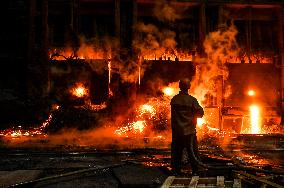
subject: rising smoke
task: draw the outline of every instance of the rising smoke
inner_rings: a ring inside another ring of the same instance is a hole
[[[153,12],[155,16],[158,20],[164,22],[168,22],[166,21],[172,22],[176,21],[176,20],[181,18],[181,16],[179,13],[178,15],[178,11],[174,5],[169,2],[165,0],[161,0],[154,2],[156,3],[154,8]]]
[[[226,65],[233,57],[237,57],[239,52],[238,43],[237,45],[236,36],[238,32],[236,28],[232,22],[230,26],[226,26],[216,31],[209,33],[205,40],[203,44],[207,57],[204,59],[197,58],[196,60],[198,64],[196,68],[196,75],[192,83],[192,91],[195,96],[197,96],[200,101],[204,101],[206,94],[210,94],[216,97],[217,91],[217,86],[218,80],[224,81],[227,80],[229,73]],[[230,85],[225,88],[225,97],[228,97],[230,94]]]

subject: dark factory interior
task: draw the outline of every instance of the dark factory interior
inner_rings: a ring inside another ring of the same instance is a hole
[[[0,76],[0,187],[160,187],[164,188],[177,187],[284,187],[284,0],[278,0],[18,0],[1,1],[0,12],[1,27],[0,32],[0,60],[2,66]],[[189,94],[197,99],[204,111],[204,116],[196,118],[196,130],[199,156],[195,156],[191,143],[189,152],[185,148],[182,153],[182,171],[176,174],[172,165],[173,156],[172,101],[181,89],[180,80],[190,79]],[[197,175],[194,171],[192,159],[200,166]]]

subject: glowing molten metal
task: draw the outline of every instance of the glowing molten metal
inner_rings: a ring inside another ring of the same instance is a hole
[[[250,110],[251,126],[251,134],[260,134],[261,132],[261,127],[260,114],[260,110],[258,106],[254,105],[252,105],[251,107],[250,105]]]

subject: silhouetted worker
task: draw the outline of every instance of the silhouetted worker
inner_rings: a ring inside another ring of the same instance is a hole
[[[199,159],[198,154],[198,150],[196,132],[196,128],[197,118],[203,116],[204,114],[203,108],[200,106],[196,98],[195,98],[187,93],[190,88],[190,79],[183,79],[185,80],[180,80],[179,85],[180,91],[177,95],[172,98],[171,103],[171,118],[172,134],[171,157],[171,162],[172,168],[174,173],[178,174],[181,172],[181,168],[183,149],[186,148],[190,162],[192,170],[192,174],[196,175],[198,170],[198,165],[195,159]]]

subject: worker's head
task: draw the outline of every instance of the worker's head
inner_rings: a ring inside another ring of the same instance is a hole
[[[191,85],[190,84],[190,80],[188,79],[181,79],[179,82],[179,87],[181,91],[188,91],[188,88],[189,90]]]

